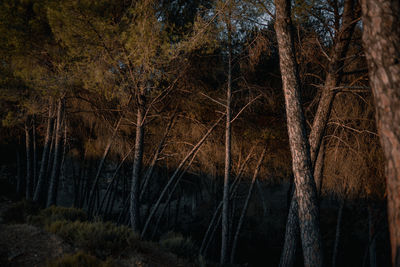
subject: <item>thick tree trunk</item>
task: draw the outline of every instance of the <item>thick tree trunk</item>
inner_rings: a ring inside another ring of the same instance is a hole
[[[33,200],[36,202],[40,201],[42,197],[45,185],[46,185],[45,179],[46,179],[47,170],[47,166],[50,149],[51,142],[51,138],[53,134],[54,125],[53,106],[52,102],[50,102],[49,107],[49,111],[47,124],[45,140],[43,148],[42,156],[41,160],[40,167],[36,189],[35,191]]]
[[[291,19],[290,5],[290,1],[286,0],[276,0],[276,20],[275,27],[278,43],[280,60],[280,64],[286,108],[287,123],[290,147],[292,156],[292,163],[296,189],[295,194],[298,204],[298,214],[305,266],[323,266],[323,261],[322,245],[319,225],[319,211],[316,188],[313,176],[309,146],[306,133],[304,116],[300,99],[300,86],[295,56]]]
[[[381,142],[386,160],[386,178],[388,209],[388,218],[391,244],[392,260],[393,266],[400,266],[400,134],[400,26],[400,2],[397,0],[362,0],[363,43],[368,64],[370,84],[372,88],[376,109],[376,119]]]
[[[348,49],[354,29],[356,20],[359,15],[357,1],[353,0],[346,0],[344,4],[344,9],[342,17],[342,24],[334,41],[335,43],[330,62],[324,88],[321,95],[317,111],[314,119],[312,128],[309,136],[310,152],[310,157],[313,169],[314,168],[317,157],[325,130],[330,114],[331,109],[335,94],[335,89],[341,82],[343,74],[344,59]],[[281,258],[280,266],[293,266],[294,262],[294,259],[285,259],[285,257],[295,257],[295,253],[296,249],[290,248],[290,246],[297,246],[297,230],[289,228],[299,228],[293,224],[297,223],[298,219],[296,218],[297,214],[294,209],[298,204],[291,205],[290,206],[286,228],[286,234],[290,234],[291,236],[285,236],[285,242]],[[292,197],[292,201],[296,201],[296,197]]]
[[[131,226],[134,231],[139,233],[141,228],[140,225],[140,194],[139,190],[140,184],[140,173],[142,168],[143,152],[144,130],[144,116],[145,114],[144,103],[140,102],[137,113],[136,135],[135,142],[135,149],[133,166],[132,177],[131,189],[130,194],[130,220]],[[144,95],[141,100],[144,102]]]
[[[25,197],[28,201],[32,199],[32,190],[33,180],[32,173],[33,175],[32,164],[32,155],[31,157],[32,152],[31,131],[31,120],[32,119],[28,118],[26,123],[25,124],[25,139],[26,159],[26,185],[25,183],[26,188],[25,193]]]
[[[265,156],[266,150],[267,152],[267,147],[265,147],[261,155],[256,167],[248,192],[243,208],[241,213],[235,233],[233,240],[232,247],[232,249],[230,259],[230,263],[233,264],[235,256],[236,248],[241,228],[242,227],[247,210],[252,194],[254,185],[256,181],[260,167]]]
[[[64,109],[64,98],[58,100],[57,115],[56,130],[56,134],[54,142],[54,155],[52,169],[50,179],[50,184],[48,194],[47,202],[46,206],[48,207],[52,205],[56,205],[58,192],[58,188],[60,176],[60,166],[62,147],[61,149],[62,144],[61,140],[62,132],[63,119]]]

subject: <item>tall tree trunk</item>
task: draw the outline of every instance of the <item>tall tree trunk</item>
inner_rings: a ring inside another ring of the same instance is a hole
[[[232,31],[231,22],[231,7],[229,7],[229,12],[227,21],[228,39],[228,71],[227,84],[226,107],[226,116],[225,139],[225,160],[224,179],[223,192],[222,223],[221,250],[220,265],[227,263],[228,259],[228,250],[230,230],[229,227],[229,187],[231,167],[231,104],[232,92],[231,88],[232,72],[232,54],[231,35]]]
[[[21,157],[19,147],[18,145],[16,152],[16,156],[17,170],[17,177],[16,192],[18,196],[20,196],[22,195],[23,179],[21,167],[22,167]]]
[[[256,181],[260,167],[265,156],[266,150],[267,152],[267,147],[265,147],[261,155],[256,167],[248,192],[238,223],[233,240],[232,247],[232,249],[230,257],[230,263],[233,264],[234,262],[236,248],[239,235],[247,210],[252,194],[254,185]]]
[[[50,149],[51,142],[51,138],[53,134],[54,125],[53,104],[51,100],[49,104],[49,109],[47,125],[46,132],[45,140],[44,144],[43,149],[39,172],[37,185],[35,191],[33,201],[38,202],[42,197],[43,193],[46,182],[45,182],[47,171],[47,166]]]
[[[342,25],[337,31],[338,33],[334,41],[334,46],[330,60],[330,66],[329,66],[324,88],[322,92],[309,137],[311,166],[314,167],[328,120],[330,115],[330,113],[336,90],[335,89],[340,83],[342,79],[344,62],[355,26],[355,22],[359,15],[357,0],[346,0],[344,3],[344,9],[342,17]],[[286,266],[288,267],[293,266],[295,260],[286,257],[295,257],[296,248],[298,235],[298,226],[293,225],[298,223],[297,213],[295,209],[298,205],[291,203],[288,216],[285,235],[288,234],[292,236],[285,236],[285,240],[284,247],[282,252],[280,266],[282,267]],[[296,197],[293,197],[291,202],[296,201]]]
[[[368,64],[370,84],[372,88],[376,109],[376,119],[381,142],[386,160],[386,177],[388,212],[388,218],[391,244],[392,260],[393,266],[400,266],[400,134],[400,32],[400,2],[397,0],[362,0],[363,43]]]
[[[54,155],[52,169],[50,178],[50,182],[48,194],[47,202],[46,206],[48,207],[52,205],[56,205],[57,200],[60,171],[60,165],[62,150],[61,145],[62,147],[62,141],[61,143],[64,108],[64,98],[59,98],[57,106],[57,115],[56,130],[54,144]]]
[[[147,193],[147,187],[152,176],[155,168],[156,163],[159,159],[159,156],[162,151],[164,147],[165,142],[172,127],[175,118],[176,112],[176,110],[170,119],[163,136],[155,152],[151,163],[144,177],[144,180],[143,185],[141,188],[140,196],[139,197],[141,201],[144,195],[146,191]]]
[[[37,158],[36,139],[36,117],[34,114],[32,117],[32,154],[33,158],[32,163],[33,167],[32,176],[32,187],[31,185],[32,190],[31,194],[33,198],[33,194],[35,190],[37,182]]]
[[[340,205],[337,217],[336,229],[335,236],[335,240],[333,249],[332,260],[332,267],[334,267],[336,266],[337,258],[337,254],[339,245],[341,225],[343,213],[344,205],[345,205],[345,201],[343,198],[340,202]]]
[[[174,182],[179,173],[191,156],[199,150],[201,146],[223,118],[226,115],[223,115],[213,124],[198,142],[180,163],[165,186],[164,187],[161,193],[145,222],[143,229],[141,233],[141,237],[143,238],[146,233],[147,230],[150,222],[160,205],[163,198],[167,192],[169,188]]]
[[[31,131],[31,118],[28,117],[28,118],[25,124],[25,139],[26,159],[26,185],[25,183],[26,188],[25,197],[28,201],[32,199],[32,190],[33,180],[32,173],[33,175],[32,164],[32,152]]]
[[[295,194],[298,204],[298,214],[305,266],[323,266],[323,258],[321,237],[319,225],[319,211],[316,188],[313,176],[309,146],[306,133],[304,116],[300,99],[300,86],[295,56],[292,28],[290,6],[290,1],[286,0],[276,0],[276,20],[275,27],[278,43],[280,60],[280,64],[286,108],[287,123],[290,147],[292,156],[292,164],[296,187]]]
[[[88,214],[91,215],[95,208],[95,191],[96,191],[101,172],[102,169],[106,158],[108,154],[115,137],[118,131],[120,123],[122,119],[122,116],[121,116],[113,130],[112,134],[108,140],[101,159],[97,169],[96,175],[90,191],[88,205]]]
[[[145,97],[143,91],[138,98],[138,104],[137,117],[136,128],[135,149],[133,166],[131,187],[130,196],[130,221],[132,229],[139,234],[141,229],[140,222],[140,194],[139,190],[140,186],[140,175],[142,167],[143,155],[144,128],[145,110]]]

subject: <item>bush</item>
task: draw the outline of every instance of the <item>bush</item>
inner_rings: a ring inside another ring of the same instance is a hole
[[[4,211],[2,216],[3,218],[3,222],[6,223],[26,223],[29,216],[35,215],[39,212],[39,208],[35,203],[24,200],[19,202],[18,202],[11,205],[8,209]]]
[[[169,232],[163,236],[160,241],[160,245],[165,249],[182,258],[188,259],[192,261],[198,258],[198,249],[195,245],[190,238],[186,238],[181,234],[179,233]]]
[[[72,222],[77,221],[86,221],[87,217],[86,213],[81,209],[61,207],[51,206],[51,207],[41,210],[37,216],[32,216],[28,219],[29,223],[34,225],[41,226],[48,226],[52,223],[58,221],[68,221]]]
[[[97,258],[81,251],[74,254],[67,254],[60,258],[49,262],[47,264],[48,267],[84,267],[82,266],[89,267],[109,267],[113,266],[109,261],[105,262],[103,262]]]
[[[50,232],[58,235],[67,242],[81,248],[102,258],[112,255],[122,251],[136,240],[137,236],[127,227],[121,226],[117,226],[111,223],[93,222],[95,223],[77,221],[71,222],[63,220],[64,221],[56,221],[45,227]]]

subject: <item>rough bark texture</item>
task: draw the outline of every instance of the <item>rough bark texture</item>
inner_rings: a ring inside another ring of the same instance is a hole
[[[62,122],[63,118],[64,108],[64,99],[59,99],[58,103],[57,112],[57,118],[55,134],[54,147],[54,155],[52,169],[50,179],[50,184],[48,194],[47,202],[46,206],[48,207],[52,205],[56,205],[58,190],[59,178],[60,172],[61,150]]]
[[[140,210],[139,195],[140,179],[140,175],[142,167],[143,155],[144,128],[144,122],[145,110],[144,106],[145,98],[143,94],[139,98],[139,105],[137,113],[136,135],[135,140],[135,149],[133,166],[132,177],[131,189],[130,194],[130,222],[133,230],[138,233],[140,232]]]
[[[397,0],[362,0],[363,42],[368,65],[370,82],[374,97],[376,109],[376,117],[380,139],[384,152],[386,160],[386,177],[388,208],[388,219],[391,243],[392,259],[393,266],[400,266],[400,2]]]
[[[290,10],[290,1],[286,0],[275,0],[276,12],[276,20],[275,27],[278,43],[280,60],[280,64],[286,108],[287,123],[290,147],[292,156],[292,161],[293,173],[295,178],[296,194],[298,205],[298,214],[305,266],[323,266],[322,246],[319,225],[319,212],[316,188],[313,176],[309,150],[309,146],[305,126],[305,121],[300,99],[300,93],[298,73],[295,57]]]
[[[329,117],[336,90],[342,79],[343,73],[344,59],[348,49],[355,26],[355,22],[359,15],[359,8],[356,0],[347,0],[344,4],[344,9],[342,17],[342,25],[339,30],[338,25],[336,26],[339,34],[337,34],[334,47],[332,51],[331,62],[329,66],[324,88],[322,92],[317,110],[309,137],[311,163],[314,169],[320,148],[325,130]],[[280,266],[293,266],[294,262],[294,259],[289,259],[285,257],[295,257],[296,248],[292,247],[297,245],[298,234],[296,229],[289,229],[292,228],[299,228],[293,224],[297,224],[297,211],[293,208],[297,207],[297,204],[291,205],[290,206],[286,228],[286,233],[291,236],[285,236],[285,242],[281,258]],[[292,201],[296,201],[296,197],[292,197]]]

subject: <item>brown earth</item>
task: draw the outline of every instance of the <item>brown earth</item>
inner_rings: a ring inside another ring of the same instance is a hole
[[[72,252],[72,248],[58,237],[39,228],[25,224],[18,224],[14,225],[0,225],[0,266],[30,267],[37,266],[44,266],[49,260],[60,257],[63,254]]]

